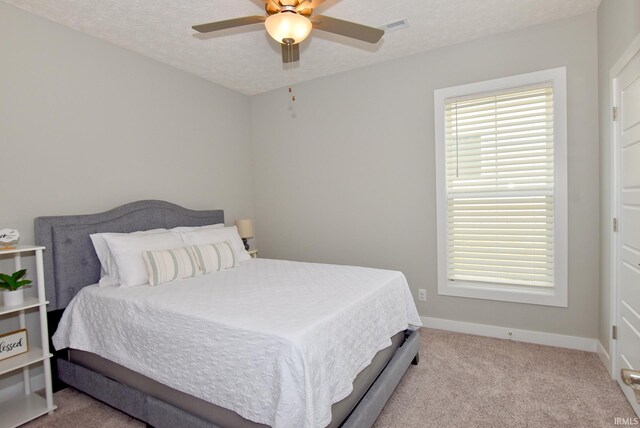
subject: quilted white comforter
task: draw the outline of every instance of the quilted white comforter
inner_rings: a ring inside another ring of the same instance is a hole
[[[57,349],[69,347],[94,353],[176,389],[232,410],[249,420],[277,427],[324,427],[331,421],[331,405],[349,395],[356,375],[370,363],[376,353],[391,344],[390,337],[412,325],[421,325],[406,279],[401,272],[358,267],[253,259],[234,269],[151,287],[147,285],[130,288],[87,286],[75,297],[66,310],[52,341]]]

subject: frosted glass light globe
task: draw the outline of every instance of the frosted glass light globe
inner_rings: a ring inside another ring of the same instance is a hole
[[[265,24],[266,29],[271,37],[282,44],[284,39],[292,39],[294,45],[304,40],[310,34],[312,27],[310,20],[304,16],[298,14],[294,12],[282,12],[270,16],[266,19]]]

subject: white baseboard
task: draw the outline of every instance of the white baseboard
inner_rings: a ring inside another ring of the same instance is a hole
[[[475,335],[506,339],[530,343],[594,352],[598,350],[598,342],[596,339],[550,333],[525,330],[489,325],[457,321],[428,317],[421,317],[422,322],[425,327]]]
[[[597,352],[598,356],[603,364],[607,370],[610,376],[613,376],[612,371],[612,367],[610,355],[605,349],[600,341],[598,341],[597,344]]]
[[[3,402],[7,400],[24,394],[24,390],[23,383],[20,381],[16,383],[0,390],[0,402]],[[44,373],[39,374],[31,376],[31,391],[36,391],[41,390],[45,388]]]

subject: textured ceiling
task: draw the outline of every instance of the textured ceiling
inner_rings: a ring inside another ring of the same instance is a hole
[[[204,36],[191,30],[191,25],[263,13],[263,3],[259,0],[13,0],[1,0],[30,12],[173,66],[227,87],[251,95],[286,86],[289,76],[281,61],[279,45],[269,37],[261,24]],[[301,61],[293,70],[296,83],[497,33],[513,30],[585,13],[597,9],[599,0],[327,0],[314,12],[371,26],[378,26],[404,18],[408,19],[409,27],[400,31],[388,32],[376,46],[315,30],[301,45]]]

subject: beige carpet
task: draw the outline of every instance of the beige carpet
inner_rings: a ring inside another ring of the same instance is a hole
[[[423,330],[426,340],[421,342],[421,361],[419,365],[410,367],[376,423],[375,427],[511,427],[515,426],[544,427],[610,427],[614,425],[614,417],[636,417],[615,381],[611,380],[596,354],[572,350],[435,330]]]
[[[417,366],[411,366],[377,421],[375,427],[501,427],[516,426],[545,427],[614,427],[614,417],[636,417],[616,383],[611,380],[596,354],[435,330],[422,329],[421,342],[421,363]],[[141,423],[69,387],[55,394],[55,401],[59,408],[52,416],[45,416],[25,426],[30,427],[83,427],[100,428],[123,427],[145,427]]]

